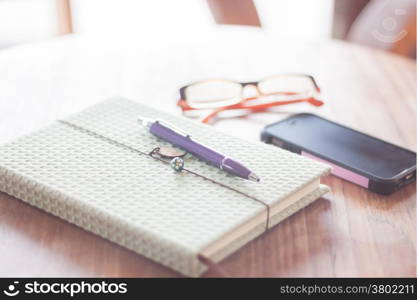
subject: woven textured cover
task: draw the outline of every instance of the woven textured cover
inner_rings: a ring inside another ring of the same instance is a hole
[[[59,122],[0,147],[0,190],[14,196],[114,242],[152,259],[188,276],[199,276],[207,267],[197,259],[197,255],[206,247],[239,225],[265,211],[265,206],[237,192],[187,172],[173,173],[169,166],[152,158],[93,135],[89,131],[133,148],[147,153],[156,147],[168,144],[155,137],[137,124],[136,119],[139,114],[152,118],[160,118],[166,120],[219,151],[223,152],[247,165],[262,178],[260,183],[251,182],[230,175],[191,156],[185,156],[185,167],[197,173],[231,187],[271,205],[284,199],[330,170],[327,166],[270,145],[249,142],[225,135],[206,125],[199,124],[183,118],[169,115],[126,99],[115,98],[100,103],[65,120],[88,131],[83,131]],[[329,190],[323,185],[318,189],[270,219],[270,227],[313,201]],[[226,247],[212,259],[218,261],[264,231],[264,225],[254,229],[239,240]]]

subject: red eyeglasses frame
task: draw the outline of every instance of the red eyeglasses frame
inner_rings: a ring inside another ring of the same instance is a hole
[[[248,105],[248,102],[258,99],[265,96],[282,95],[292,96],[293,97],[298,94],[295,92],[288,92],[270,93],[268,94],[262,93],[258,87],[259,82],[264,81],[244,82],[240,82],[230,81],[242,85],[242,90],[248,86],[253,86],[256,90],[259,96],[243,98],[237,103],[230,105],[216,107],[215,109],[202,119],[202,123],[207,123],[215,117],[219,112],[227,110],[238,109],[244,109],[249,110],[252,112],[259,112],[264,111],[272,107],[303,102],[307,102],[315,106],[321,106],[325,103],[314,96],[319,95],[321,91],[313,76],[306,74],[296,74],[292,73],[290,74],[281,74],[275,76],[300,76],[308,78],[312,82],[315,91],[315,95],[298,99],[287,100],[273,101],[267,103]],[[189,105],[186,99],[186,89],[191,86],[206,81],[199,81],[187,85],[180,88],[179,92],[180,98],[176,104],[181,108],[183,113],[190,111],[201,110],[201,108],[195,108]]]

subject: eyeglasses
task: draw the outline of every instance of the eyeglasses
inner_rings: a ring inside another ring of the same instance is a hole
[[[196,82],[189,85],[185,86],[180,89],[180,99],[177,104],[185,115],[192,116],[194,112],[211,110],[211,112],[202,119],[202,122],[208,123],[222,111],[231,110],[248,110],[251,112],[257,112],[264,111],[272,107],[289,104],[303,102],[307,102],[315,106],[320,106],[324,103],[317,98],[320,94],[320,89],[312,76],[304,74],[283,74],[268,77],[262,80],[254,82],[238,82],[226,80],[208,80]],[[250,86],[255,92],[255,96],[245,97],[245,92]]]

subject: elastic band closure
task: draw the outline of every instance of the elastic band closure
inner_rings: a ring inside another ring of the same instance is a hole
[[[118,147],[126,149],[136,153],[138,153],[162,162],[169,165],[169,162],[159,157],[154,156],[152,151],[149,153],[144,152],[137,149],[114,140],[95,132],[80,126],[64,120],[57,120],[58,122],[78,131],[83,132],[93,137],[98,138]],[[253,200],[265,206],[267,215],[266,222],[265,231],[269,230],[270,206],[266,203],[256,198],[238,190],[232,187],[226,185],[220,182],[205,176],[197,173],[189,169],[185,168],[182,170],[184,171],[214,183],[240,194]],[[209,258],[201,254],[198,254],[198,258],[200,262],[204,263],[208,268],[221,277],[228,277],[228,274],[216,263]]]

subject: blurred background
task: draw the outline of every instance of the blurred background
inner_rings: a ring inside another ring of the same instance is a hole
[[[162,0],[142,1],[126,0],[122,1],[112,0],[0,0],[0,49],[24,43],[31,43],[69,34],[117,35],[135,39],[146,37],[161,37],[185,31],[192,40],[193,35],[198,35],[208,28],[221,25],[242,25],[258,27],[277,38],[308,40],[333,39],[341,39],[371,47],[385,50],[415,59],[416,55],[416,0],[282,0],[278,1],[270,0]]]

